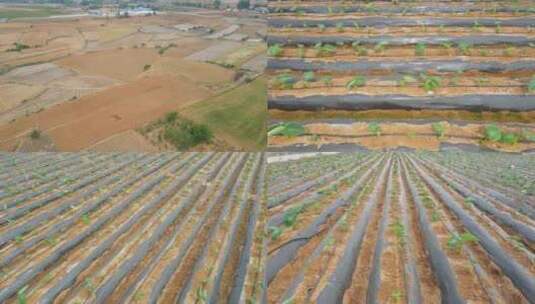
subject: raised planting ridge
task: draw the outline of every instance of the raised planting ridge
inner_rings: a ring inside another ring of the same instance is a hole
[[[271,162],[269,157],[267,170],[268,192],[268,254],[266,268],[268,303],[533,303],[535,292],[534,242],[535,238],[535,189],[535,156],[498,153],[479,153],[455,152],[433,153],[388,152],[384,153],[345,153],[315,156],[288,161]]]
[[[0,159],[0,303],[231,303],[260,302],[264,297],[265,217],[264,176],[266,167],[264,154],[230,153],[106,154],[92,153],[51,153],[15,154],[1,153]]]
[[[397,109],[421,110],[508,111],[535,111],[535,7],[532,1],[456,1],[454,6],[445,1],[392,2],[376,1],[367,3],[342,1],[269,1],[270,12],[268,40],[269,109],[291,111]]]

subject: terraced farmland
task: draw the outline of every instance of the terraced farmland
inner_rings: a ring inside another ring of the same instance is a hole
[[[266,271],[268,303],[530,303],[535,299],[535,224],[535,157],[531,155],[514,155],[499,153],[435,152],[415,153],[395,151],[386,153],[345,153],[334,155],[310,157],[292,161],[270,162],[267,169],[268,193],[268,227],[270,233]]]
[[[263,298],[265,213],[264,202],[264,181],[265,163],[263,154],[230,153],[138,154],[58,153],[12,154],[2,153],[0,157],[0,288],[0,303],[180,303],[213,302],[221,303],[258,302]]]
[[[407,124],[424,125],[430,130],[434,122],[447,121],[459,128],[466,122],[496,123],[499,127],[510,128],[512,123],[535,121],[535,7],[531,1],[456,1],[454,6],[442,1],[395,2],[375,1],[368,3],[341,1],[271,1],[268,38],[269,50],[268,73],[270,77],[268,103],[272,122],[295,121],[305,123],[334,120],[330,128],[338,128],[336,118],[365,119],[387,126],[400,120]],[[307,129],[307,134],[328,141],[352,142],[341,137],[334,138],[338,131],[328,134]],[[416,130],[416,135],[427,140],[426,132]],[[273,139],[270,146],[280,146],[282,140]],[[301,140],[302,144],[315,145],[309,140]],[[362,135],[368,132],[356,131],[353,135]],[[519,141],[530,142],[526,138],[519,136]]]

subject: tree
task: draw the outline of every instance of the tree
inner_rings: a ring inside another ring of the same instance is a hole
[[[214,8],[219,9],[221,5],[221,0],[214,0],[213,3]]]
[[[249,9],[250,7],[250,1],[248,0],[239,0],[237,7],[239,9]]]

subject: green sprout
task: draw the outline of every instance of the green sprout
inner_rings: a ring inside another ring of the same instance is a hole
[[[535,74],[530,81],[527,86],[528,92],[533,93],[535,93]]]

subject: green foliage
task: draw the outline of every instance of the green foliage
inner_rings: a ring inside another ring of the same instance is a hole
[[[462,248],[465,244],[470,243],[476,242],[478,241],[477,237],[472,234],[469,232],[465,232],[460,235],[456,234],[450,235],[449,240],[448,238],[447,245],[448,249],[455,251],[460,252]]]
[[[318,43],[314,46],[314,48],[316,52],[316,56],[320,57],[329,56],[333,55],[336,51],[336,45]]]
[[[271,236],[271,240],[275,241],[276,240],[279,238],[283,231],[282,228],[273,226],[271,227],[269,227],[270,234]]]
[[[17,292],[17,298],[18,304],[27,304],[26,291],[28,288],[28,286],[26,285]]]
[[[283,49],[281,45],[279,44],[275,44],[271,46],[270,46],[267,51],[268,55],[272,57],[278,57],[282,55],[283,51]]]
[[[431,76],[424,74],[419,75],[422,79],[422,87],[428,92],[433,92],[438,88],[441,86],[441,78],[437,76]]]
[[[470,51],[472,47],[473,46],[468,43],[464,42],[460,42],[457,47],[459,51],[461,54],[466,56],[470,54]]]
[[[396,236],[398,240],[401,244],[404,244],[405,242],[406,235],[406,231],[404,226],[398,218],[392,225],[391,223],[391,228],[393,232]]]
[[[303,74],[303,80],[306,82],[314,82],[315,80],[315,75],[313,71],[308,71]]]
[[[445,126],[444,124],[440,122],[435,122],[437,123],[433,123],[432,126],[433,132],[440,138],[442,138],[444,136],[445,132]]]
[[[333,82],[332,80],[333,80],[332,76],[328,75],[326,75],[322,77],[321,80],[322,81],[324,85],[328,86],[332,86]]]
[[[496,125],[492,124],[486,126],[484,132],[485,139],[493,142],[497,142],[501,140],[502,136],[502,132],[501,131]]]
[[[280,76],[279,74],[275,80],[275,84],[279,87],[285,89],[289,89],[293,88],[294,83],[295,85],[296,80],[293,75],[287,74],[281,74]]]
[[[366,85],[366,79],[364,76],[360,75],[356,76],[354,78],[347,82],[346,87],[346,88],[350,90],[356,87],[362,87]]]
[[[212,140],[213,135],[211,131],[207,126],[195,123],[191,121],[183,119],[185,120],[178,121],[173,124],[167,124],[163,132],[163,138],[173,145],[179,150],[185,150],[203,143],[208,143]]]
[[[384,51],[388,45],[388,42],[384,41],[381,41],[375,45],[374,50],[375,52],[380,53],[384,52]]]
[[[418,56],[424,56],[425,54],[426,48],[426,44],[422,43],[417,43],[415,47],[415,55]]]
[[[407,84],[417,82],[418,80],[412,76],[408,75],[404,75],[401,79],[398,80],[398,85],[401,86],[406,86]]]
[[[520,139],[518,135],[513,133],[504,133],[500,141],[503,143],[511,145],[518,143],[519,139]]]
[[[535,74],[530,81],[527,86],[528,92],[533,93],[535,93]]]
[[[290,136],[290,137],[303,135],[305,132],[305,128],[301,124],[293,122],[287,122],[285,123],[281,123],[276,125],[272,127],[268,130],[268,136]]]
[[[380,136],[381,134],[381,128],[379,124],[374,122],[368,124],[368,131],[374,135],[376,136]]]
[[[287,211],[283,216],[283,222],[286,227],[292,227],[295,223],[299,214],[302,212],[303,208],[301,207],[294,207]]]
[[[201,303],[207,303],[208,299],[208,294],[206,290],[202,287],[198,287],[196,291],[197,301]]]
[[[169,112],[165,115],[164,119],[166,123],[170,124],[175,123],[178,117],[178,113],[175,111],[171,111],[173,112]]]
[[[532,132],[528,130],[523,130],[522,133],[522,138],[527,141],[531,142],[535,142],[535,132]]]
[[[82,221],[85,225],[89,225],[90,223],[90,219],[88,214],[86,213],[84,213],[81,217]]]

